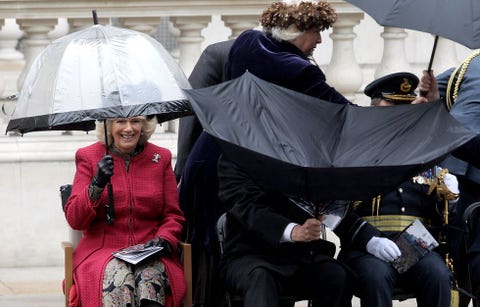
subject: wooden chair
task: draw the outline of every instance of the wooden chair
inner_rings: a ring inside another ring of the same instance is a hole
[[[76,230],[70,229],[70,236],[69,241],[65,241],[61,244],[64,251],[64,276],[65,306],[69,307],[69,296],[70,290],[73,285],[73,251],[81,237],[81,232]],[[187,285],[186,293],[184,298],[183,305],[185,307],[193,307],[192,296],[192,252],[191,245],[180,241],[181,256],[181,262],[183,265],[184,275]],[[69,184],[65,184],[60,187],[60,192],[62,203],[62,211],[70,195],[72,186]]]

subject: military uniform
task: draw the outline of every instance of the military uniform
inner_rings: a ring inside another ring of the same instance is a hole
[[[480,169],[462,160],[450,156],[441,164],[458,177],[460,193],[460,197],[450,237],[450,252],[453,257],[455,269],[462,287],[467,287],[470,278],[472,283],[472,292],[480,295],[480,227],[473,235],[472,246],[465,246],[463,213],[470,204],[480,201]],[[451,115],[468,129],[480,134],[480,100],[479,96],[480,88],[480,51],[474,51],[456,68],[452,68],[437,76],[440,95],[444,100]],[[465,258],[467,257],[470,267],[470,277],[468,273]],[[469,299],[460,306],[466,306]]]
[[[439,198],[444,196],[437,193],[447,193],[450,198],[457,197],[446,188],[442,180],[447,172],[438,167],[434,167],[402,183],[394,190],[369,200],[355,202],[347,215],[335,230],[341,241],[341,250],[338,258],[349,266],[358,276],[356,291],[356,295],[360,297],[361,305],[371,307],[391,307],[394,287],[401,287],[416,294],[417,303],[419,307],[450,306],[451,297],[450,290],[451,273],[440,254],[434,251],[428,253],[407,271],[401,274],[396,271],[391,264],[373,255],[368,249],[368,242],[375,237],[384,237],[392,239],[397,235],[415,219],[420,220],[431,232],[437,240],[443,220],[442,214],[445,203]],[[390,105],[411,103],[416,97],[414,91],[418,84],[418,79],[415,75],[408,73],[395,73],[374,81],[365,88],[365,93],[372,98],[372,103],[376,105]]]

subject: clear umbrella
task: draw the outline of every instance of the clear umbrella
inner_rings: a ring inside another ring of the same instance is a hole
[[[39,55],[28,70],[25,80],[6,130],[24,133],[32,131],[51,130],[82,130],[86,131],[94,129],[96,120],[105,120],[111,118],[153,115],[157,116],[159,123],[193,113],[182,90],[191,88],[188,80],[181,69],[165,48],[157,41],[145,34],[136,31],[110,26],[99,25],[93,10],[94,26],[62,37],[49,44]],[[111,224],[114,220],[112,185],[107,186],[109,194],[109,203],[106,207],[107,223]],[[108,155],[108,143],[105,149]]]
[[[94,120],[143,115],[157,115],[159,123],[192,113],[182,89],[191,88],[188,80],[176,62],[159,42],[147,35],[136,31],[110,26],[94,25],[91,27],[62,37],[49,44],[33,63],[27,74],[6,131],[15,131],[21,133],[44,130],[92,130]]]

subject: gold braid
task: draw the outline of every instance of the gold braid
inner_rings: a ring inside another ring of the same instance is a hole
[[[480,50],[469,55],[460,66],[456,68],[450,76],[447,86],[446,93],[446,105],[448,110],[450,111],[453,105],[456,101],[458,97],[458,93],[460,88],[460,85],[466,72],[471,61],[480,54]],[[460,71],[454,86],[453,93],[454,94],[450,95],[455,76],[460,68]],[[453,102],[452,100],[453,97]]]

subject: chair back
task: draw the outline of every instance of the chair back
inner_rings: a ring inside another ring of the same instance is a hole
[[[468,206],[465,210],[463,216],[463,220],[465,224],[466,237],[469,242],[468,242],[470,245],[471,234],[475,227],[479,221],[480,217],[480,202],[475,202]]]
[[[66,203],[71,194],[72,190],[72,184],[65,184],[60,186],[60,191],[62,210],[64,211]],[[82,236],[82,232],[77,230],[71,229],[70,227],[69,234],[69,240],[72,244],[73,248],[75,248],[80,240]]]

